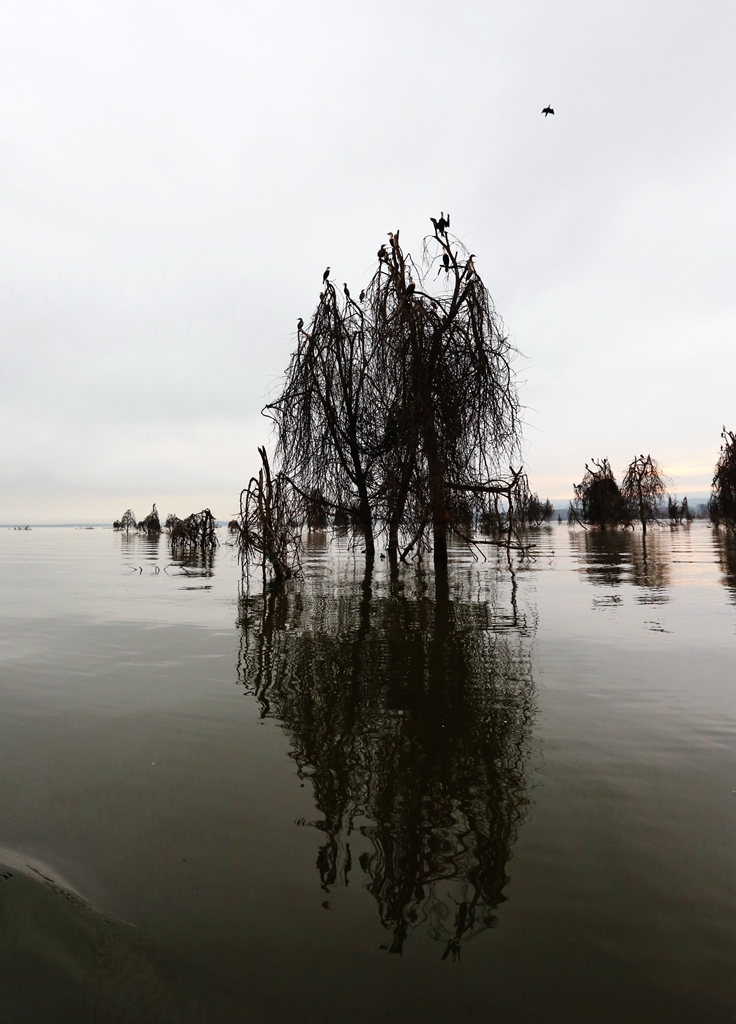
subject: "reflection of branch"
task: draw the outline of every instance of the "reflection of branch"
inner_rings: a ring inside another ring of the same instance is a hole
[[[461,945],[495,923],[491,911],[504,899],[505,867],[526,807],[524,776],[534,689],[524,631],[518,628],[517,585],[513,576],[511,609],[500,632],[492,627],[502,616],[492,592],[486,600],[470,599],[470,576],[456,575],[452,590],[461,600],[428,601],[421,576],[376,598],[372,592],[372,563],[355,589],[339,588],[336,598],[312,584],[241,598],[239,678],[260,703],[262,714],[277,717],[287,730],[299,778],[310,780],[320,821],[311,823],[325,833],[316,861],[322,887],[348,884],[352,865],[353,821],[363,818],[359,836],[370,846],[360,854],[360,865],[385,927],[392,933],[390,952],[400,953],[412,929],[423,927],[456,959]]]

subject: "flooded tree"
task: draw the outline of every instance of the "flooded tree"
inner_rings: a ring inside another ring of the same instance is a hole
[[[727,430],[724,426],[722,433],[722,443],[712,482],[712,493],[709,504],[709,517],[715,526],[722,526],[731,531],[736,530],[736,434]]]
[[[180,519],[174,515],[168,516],[166,522],[169,533],[169,544],[173,556],[211,555],[219,544],[216,528],[216,520],[209,509],[205,509],[198,513],[193,513],[184,519]]]
[[[668,495],[668,502],[667,515],[671,526],[678,526],[684,524],[689,525],[694,518],[693,514],[690,510],[689,504],[687,496],[683,498],[682,502],[678,502],[677,496]]]
[[[132,509],[127,509],[120,520],[115,520],[113,524],[113,529],[120,531],[124,531],[127,535],[132,530],[137,530],[137,524],[135,515]]]
[[[650,456],[639,455],[634,458],[626,469],[622,485],[621,494],[631,521],[640,521],[642,530],[646,534],[647,524],[654,522],[660,517],[663,499],[666,493],[666,481],[659,463]]]
[[[287,484],[283,477],[273,478],[265,447],[258,448],[262,465],[257,477],[252,477],[248,485],[240,494],[240,518],[235,524],[240,556],[245,566],[256,562],[260,563],[265,585],[268,566],[277,581],[283,581],[300,573],[299,553],[301,528],[303,519],[303,502],[299,502],[299,493]]]
[[[321,503],[327,512],[355,525],[364,537],[368,557],[375,551],[375,530],[386,530],[390,558],[400,553],[400,534],[405,538],[404,556],[430,535],[436,564],[446,564],[448,536],[471,515],[481,512],[485,497],[508,486],[507,466],[520,453],[519,405],[512,365],[515,353],[471,255],[448,231],[443,217],[425,240],[419,264],[401,248],[398,230],[378,252],[378,268],[357,300],[346,285],[340,294],[326,272],[318,305],[307,327],[299,320],[297,348],[291,359],[280,396],[265,408],[276,424],[276,452],[281,474],[312,503]]]
[[[586,463],[584,476],[582,482],[574,485],[574,498],[569,507],[567,520],[572,524],[597,527],[603,530],[627,524],[629,520],[626,504],[607,458],[600,460],[592,459],[590,464]]]
[[[138,522],[137,527],[139,533],[143,533],[150,538],[158,537],[162,531],[160,520],[155,502],[154,502],[151,512],[142,520]]]

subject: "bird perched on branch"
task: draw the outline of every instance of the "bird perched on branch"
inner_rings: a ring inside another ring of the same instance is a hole
[[[299,317],[298,321],[297,322],[297,328],[298,332],[302,331],[304,326],[304,323],[303,318]]]
[[[377,253],[377,255],[379,262],[388,261],[388,253],[386,249],[385,244],[382,244]]]
[[[410,274],[409,283],[406,288],[406,295],[408,299],[414,294],[416,287]]]
[[[475,272],[474,262],[475,254],[471,254],[468,259],[466,263],[466,270],[468,277],[472,276]]]
[[[549,105],[548,104],[541,112],[544,114],[545,118],[550,114],[554,115],[555,113],[554,109]]]
[[[344,292],[345,296],[349,301],[350,297],[350,292],[348,288],[347,283],[344,283]]]
[[[365,289],[362,289],[359,296],[359,301],[362,303],[364,301],[366,292],[365,293]]]
[[[330,274],[330,270],[331,270],[330,266],[327,266],[323,274],[323,283],[327,282]]]
[[[435,222],[435,225],[438,233],[446,236],[446,231],[450,224],[450,216],[449,212],[446,218],[443,211],[441,211],[441,215],[439,221]]]

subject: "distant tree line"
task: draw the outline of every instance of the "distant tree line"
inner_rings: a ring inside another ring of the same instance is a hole
[[[632,459],[625,472],[620,486],[617,481],[607,458],[593,459],[585,465],[585,473],[581,482],[573,485],[575,495],[568,508],[568,522],[601,529],[624,528],[640,524],[644,533],[651,524],[666,519],[674,526],[690,523],[695,517],[689,506],[687,496],[679,502],[676,496],[667,495],[668,480],[658,462],[651,456],[641,454]],[[711,498],[705,510],[713,525],[732,531],[736,530],[736,434],[723,428],[722,443],[713,478]]]
[[[185,556],[197,553],[212,553],[219,544],[216,528],[216,520],[209,509],[205,509],[200,512],[191,514],[183,520],[172,514],[167,516],[164,529],[168,535],[169,543],[172,554],[176,556]],[[143,519],[138,522],[132,509],[127,509],[121,518],[113,522],[113,529],[129,534],[133,532],[154,539],[160,538],[163,531],[155,502],[151,512]]]

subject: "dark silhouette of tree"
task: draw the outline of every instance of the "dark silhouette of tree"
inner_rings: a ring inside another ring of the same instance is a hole
[[[659,464],[651,455],[639,455],[632,460],[625,473],[621,489],[621,493],[631,521],[638,520],[642,526],[642,530],[645,534],[648,524],[656,521],[661,515],[662,502],[666,492],[666,480]]]
[[[137,528],[140,533],[144,533],[151,538],[159,536],[162,531],[160,520],[155,502],[154,502],[151,512],[142,520],[137,523]]]
[[[736,435],[724,427],[722,433],[722,443],[712,482],[712,493],[709,504],[709,511],[710,519],[716,527],[722,526],[730,531],[736,530]]]
[[[366,554],[373,555],[375,529],[386,529],[390,557],[400,554],[400,533],[407,539],[404,556],[431,532],[435,563],[446,563],[448,534],[479,513],[490,493],[508,491],[509,479],[503,477],[507,464],[519,455],[519,406],[512,366],[515,353],[471,255],[448,231],[444,217],[424,243],[421,266],[401,249],[398,230],[379,251],[378,268],[357,302],[346,286],[340,295],[328,277],[308,328],[299,323],[297,349],[292,357],[281,394],[264,410],[276,423],[276,452],[281,475],[313,503],[320,501],[331,514],[355,525],[365,537]]]
[[[120,520],[114,521],[113,528],[128,533],[132,530],[137,530],[137,524],[135,515],[132,509],[127,509]]]
[[[569,507],[567,520],[572,524],[597,527],[603,530],[627,524],[629,520],[627,507],[607,458],[601,460],[591,459],[591,464],[586,463],[585,474],[581,483],[574,485],[574,498]]]
[[[694,517],[690,510],[687,495],[683,498],[682,502],[678,502],[677,496],[668,495],[668,505],[667,516],[670,521],[670,526],[678,526],[684,524],[689,525],[692,521]]]
[[[232,532],[237,535],[240,556],[245,566],[256,561],[260,562],[265,585],[269,565],[276,581],[282,581],[300,573],[299,553],[303,503],[299,501],[299,494],[280,477],[273,479],[265,448],[259,447],[262,466],[257,477],[253,477],[240,496],[240,516]]]
[[[166,524],[169,531],[169,543],[172,555],[176,557],[188,557],[213,554],[219,543],[216,530],[216,520],[209,509],[205,509],[200,512],[191,514],[183,520],[173,515],[167,516]]]
[[[400,954],[412,928],[424,928],[440,945],[442,959],[457,957],[464,942],[495,923],[494,909],[506,898],[507,865],[527,804],[524,775],[535,700],[529,646],[534,624],[490,590],[477,599],[478,580],[457,576],[431,600],[425,574],[421,571],[407,583],[376,581],[374,566],[368,561],[364,577],[345,578],[350,569],[343,565],[336,597],[307,580],[298,588],[273,588],[253,597],[245,594],[239,607],[242,636],[239,678],[261,704],[262,714],[283,722],[300,776],[312,783],[319,820],[307,822],[325,835],[316,859],[320,882],[325,891],[352,883],[357,872],[376,901],[382,923],[391,935],[389,951]]]

